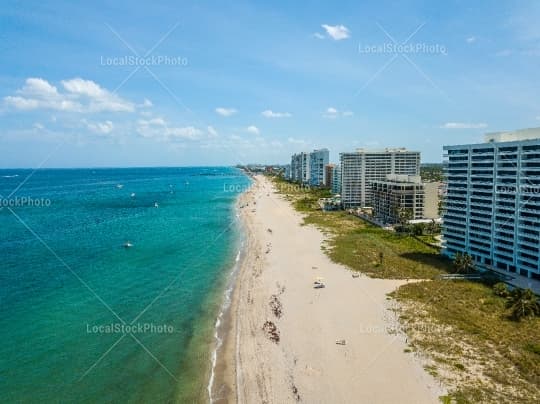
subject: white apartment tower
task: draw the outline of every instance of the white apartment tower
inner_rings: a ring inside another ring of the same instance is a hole
[[[344,208],[364,207],[372,205],[371,196],[371,182],[379,180],[385,180],[386,176],[392,174],[416,176],[420,174],[420,152],[414,151],[410,151],[404,148],[387,148],[383,150],[372,150],[358,149],[354,152],[340,153],[341,171],[341,195]]]
[[[509,132],[500,132],[486,135],[486,143],[449,146],[444,146],[445,154],[445,173],[447,180],[447,193],[444,201],[443,228],[443,254],[452,257],[458,252],[467,252],[481,266],[515,273],[540,280],[540,127]]]
[[[302,152],[291,155],[291,161],[290,180],[316,186],[323,186],[325,181],[325,167],[329,162],[329,153],[328,149],[321,149],[319,150],[315,150],[311,152]]]
[[[310,178],[310,164],[309,153],[303,152],[302,152],[291,155],[291,161],[290,180],[298,182],[307,183]]]
[[[313,186],[324,186],[326,182],[326,177],[325,166],[329,164],[329,153],[328,149],[318,149],[320,150],[315,150],[309,153],[309,184]]]

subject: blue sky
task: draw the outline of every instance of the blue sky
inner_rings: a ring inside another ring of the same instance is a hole
[[[540,2],[453,1],[443,2],[422,1],[332,2],[225,2],[119,1],[113,2],[5,1],[0,6],[0,167],[60,167],[222,165],[256,162],[285,163],[293,152],[322,147],[330,148],[332,161],[337,161],[339,152],[362,147],[376,148],[401,146],[421,151],[424,163],[441,161],[442,145],[480,141],[485,132],[540,126],[540,23]]]

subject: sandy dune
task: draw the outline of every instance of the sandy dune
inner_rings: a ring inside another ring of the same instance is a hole
[[[402,281],[372,279],[362,276],[354,279],[347,268],[331,262],[321,249],[323,234],[313,226],[301,226],[302,218],[289,204],[273,191],[269,181],[259,175],[253,188],[242,196],[240,205],[250,204],[240,209],[247,234],[247,252],[243,258],[236,285],[228,318],[229,331],[219,354],[216,382],[213,391],[213,402],[267,403],[289,403],[299,401],[310,403],[436,403],[443,390],[424,370],[413,354],[404,352],[406,345],[403,335],[388,332],[396,323],[393,312],[389,311],[386,294],[400,285]],[[266,321],[273,321],[279,333],[279,343],[273,342],[262,328]],[[326,289],[313,289],[313,280],[319,276],[324,278]],[[281,305],[282,315],[278,319],[270,304],[273,294],[274,304]],[[337,345],[336,340],[346,339],[346,345]]]

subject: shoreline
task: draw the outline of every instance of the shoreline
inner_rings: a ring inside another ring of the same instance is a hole
[[[207,391],[207,398],[210,403],[219,403],[228,402],[228,398],[234,393],[229,388],[233,385],[230,381],[229,369],[224,361],[224,356],[229,356],[223,352],[230,350],[228,348],[231,337],[234,333],[235,328],[234,319],[232,312],[234,310],[235,292],[238,287],[238,279],[244,266],[244,262],[252,250],[248,247],[252,240],[244,219],[241,214],[241,207],[247,199],[255,180],[251,179],[251,182],[248,188],[240,194],[235,202],[235,218],[238,222],[240,236],[239,237],[238,248],[235,262],[227,276],[225,288],[222,292],[222,300],[215,323],[214,332],[214,341],[211,352],[211,360]]]
[[[239,258],[230,276],[230,286],[226,290],[220,314],[221,318],[220,329],[215,331],[220,334],[221,343],[214,348],[215,357],[211,372],[213,376],[209,382],[209,403],[223,403],[236,402],[236,368],[230,364],[236,364],[237,338],[237,317],[234,313],[238,305],[238,290],[240,286],[240,279],[249,260],[254,257],[253,244],[254,240],[251,234],[251,230],[241,210],[241,206],[246,204],[253,186],[256,184],[254,179],[250,187],[239,196],[236,202],[237,217],[242,235],[239,253]],[[233,361],[229,360],[232,355]]]
[[[240,217],[245,237],[244,252],[240,259],[228,308],[222,320],[223,340],[217,352],[212,396],[215,403],[290,402],[399,402],[405,395],[417,403],[436,403],[445,391],[436,380],[423,369],[421,360],[406,352],[406,338],[403,334],[389,335],[388,329],[397,327],[398,321],[386,299],[386,294],[401,286],[406,281],[373,279],[363,275],[354,280],[348,268],[332,262],[320,248],[324,239],[321,231],[312,226],[302,226],[302,216],[273,190],[273,185],[265,178],[256,176],[251,187],[238,198]],[[274,343],[263,329],[264,322],[272,322],[279,334],[279,340]],[[313,289],[313,278],[324,274],[326,289]],[[272,309],[272,300],[280,305],[279,313]],[[347,341],[343,347],[335,343],[341,339]]]

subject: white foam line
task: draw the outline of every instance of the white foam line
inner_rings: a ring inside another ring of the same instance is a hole
[[[211,372],[209,382],[207,387],[209,398],[209,402],[213,403],[212,393],[215,376],[215,368],[217,360],[217,353],[223,343],[223,339],[219,336],[219,330],[224,315],[230,306],[232,293],[234,286],[234,277],[238,269],[242,251],[244,247],[244,241],[242,241],[235,259],[235,263],[231,272],[229,275],[228,286],[224,293],[224,299],[215,323],[215,333],[214,331],[215,347],[211,356]]]

